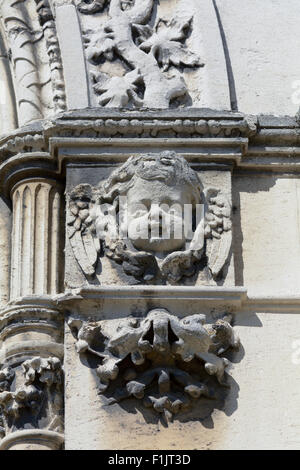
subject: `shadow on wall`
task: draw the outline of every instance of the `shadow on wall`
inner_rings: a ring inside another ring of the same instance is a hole
[[[244,276],[243,247],[243,236],[241,218],[242,210],[241,205],[240,194],[243,192],[249,193],[268,192],[273,187],[274,187],[277,181],[280,176],[268,173],[260,173],[255,178],[251,177],[251,181],[247,181],[245,185],[243,183],[243,176],[247,177],[247,173],[245,175],[237,173],[233,176],[237,176],[241,178],[239,182],[233,177],[233,224],[234,228],[233,235],[233,249],[234,255],[235,277],[235,282],[236,286],[244,286]],[[247,219],[247,214],[243,212],[243,217]],[[240,184],[241,180],[242,184]]]
[[[219,10],[215,0],[212,0],[213,6],[215,10],[221,38],[223,46],[224,54],[226,65],[228,82],[230,101],[232,111],[238,111],[238,104],[234,76],[231,62],[230,53],[228,47],[226,36],[223,26]]]
[[[159,384],[155,380],[148,385],[146,395],[156,400],[155,409],[152,404],[148,407],[142,393],[140,398],[128,397],[122,397],[120,391],[124,389],[124,372],[132,369],[133,365],[128,357],[120,366],[120,378],[112,381],[107,391],[99,396],[99,407],[103,408],[107,414],[120,420],[120,408],[131,415],[142,416],[146,424],[156,424],[161,423],[164,427],[168,427],[170,422],[176,421],[180,423],[199,422],[204,428],[214,429],[213,413],[218,410],[230,417],[236,410],[238,406],[239,387],[236,381],[226,372],[225,377],[225,384],[221,385],[215,377],[199,371],[199,361],[194,360],[189,363],[181,363],[179,368],[174,367],[181,373],[184,367],[197,383],[203,385],[209,392],[209,396],[191,397],[185,398],[182,392],[182,384],[172,381],[171,390],[159,391],[157,387],[165,387],[161,383]],[[92,355],[86,353],[80,356],[81,363],[85,366],[90,368],[98,389],[99,380],[96,374],[96,370],[100,362]],[[186,400],[182,409],[177,412],[165,413],[166,407],[166,395],[172,403],[177,400]],[[230,358],[231,363],[239,363],[246,353],[241,345],[239,351],[231,351]],[[145,364],[134,369],[140,369],[142,377],[143,370],[147,371],[149,364]]]

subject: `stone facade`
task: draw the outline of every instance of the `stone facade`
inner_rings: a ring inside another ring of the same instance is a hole
[[[298,21],[300,6],[296,0],[268,0],[262,3],[247,0],[243,10],[237,1],[196,0],[28,0],[24,2],[0,1],[1,93],[0,194],[0,449],[127,449],[299,449],[300,405],[297,390],[300,383],[299,365],[300,251],[299,125],[297,95],[300,65],[289,42],[299,40]],[[270,31],[273,41],[264,41]]]

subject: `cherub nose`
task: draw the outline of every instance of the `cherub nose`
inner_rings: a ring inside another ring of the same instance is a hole
[[[162,211],[159,205],[160,204],[152,204],[150,209],[149,214],[148,216],[150,220],[159,220],[159,218],[162,213]]]

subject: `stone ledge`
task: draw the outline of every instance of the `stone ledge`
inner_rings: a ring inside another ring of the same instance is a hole
[[[57,297],[58,304],[65,306],[74,301],[87,300],[100,300],[104,299],[111,300],[144,300],[149,299],[157,301],[162,300],[177,300],[182,302],[201,301],[201,304],[212,307],[226,304],[229,306],[240,307],[247,297],[247,290],[242,287],[229,288],[217,287],[191,287],[155,286],[118,286],[112,287],[87,287],[70,291]]]
[[[19,341],[15,343],[7,345],[2,347],[0,351],[0,362],[6,364],[10,362],[21,362],[24,358],[37,356],[46,357],[52,355],[62,360],[64,356],[64,345],[51,341],[47,341],[31,340],[29,341]]]
[[[300,127],[293,117],[261,116],[248,116],[241,113],[204,109],[156,110],[133,111],[92,108],[87,110],[64,112],[49,119],[34,122],[0,138],[0,191],[7,197],[12,186],[28,176],[44,176],[64,179],[64,165],[71,162],[84,163],[94,161],[104,164],[111,163],[120,163],[133,154],[147,152],[159,153],[162,148],[172,148],[182,155],[192,164],[219,163],[229,164],[242,171],[255,170],[294,172],[300,172]]]
[[[243,305],[243,309],[250,309],[259,312],[274,313],[278,314],[283,313],[289,313],[300,314],[300,296],[275,296],[271,297],[253,296],[249,296]]]
[[[63,435],[53,431],[43,430],[27,430],[14,432],[9,435],[3,439],[0,443],[0,451],[4,450],[8,450],[15,446],[22,445],[22,450],[37,450],[41,447],[50,450],[60,450],[64,442],[64,437]],[[32,446],[32,449],[25,449],[26,443],[29,448]]]

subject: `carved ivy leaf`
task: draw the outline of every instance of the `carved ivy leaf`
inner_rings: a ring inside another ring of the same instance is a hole
[[[113,32],[111,28],[107,25],[103,30],[88,30],[83,34],[87,58],[90,62],[97,65],[104,58],[109,61],[113,60],[115,47],[115,37]]]
[[[5,434],[5,430],[3,418],[2,417],[0,413],[0,439],[4,438]]]
[[[79,11],[84,14],[94,14],[103,11],[104,8],[106,3],[107,3],[106,0],[76,0],[76,4]]]
[[[103,81],[99,82],[94,85],[94,89],[96,93],[101,95],[99,99],[99,104],[103,106],[112,107],[124,107],[131,101],[137,106],[142,106],[143,102],[139,97],[137,93],[137,85],[141,78],[138,70],[134,70],[121,77],[113,77],[107,80],[103,84]]]
[[[167,71],[172,65],[177,67],[182,65],[191,67],[203,65],[200,60],[199,56],[195,53],[188,50],[184,43],[186,42],[192,19],[193,18],[183,19],[174,18],[170,21],[159,19],[152,36],[142,42],[139,47],[144,51],[148,53],[152,53],[156,59],[158,63],[163,69],[163,71]],[[142,38],[149,33],[149,30],[144,30],[140,32]]]
[[[136,37],[135,41],[138,46],[142,44],[142,43],[146,41],[153,35],[154,31],[152,27],[148,25],[132,24],[133,31],[135,32],[137,37]]]
[[[9,367],[1,370],[0,371],[0,392],[8,391],[10,388],[10,386],[15,376],[15,374],[13,370]]]
[[[110,0],[75,0],[78,9],[82,14],[86,14],[86,15],[98,13],[103,11],[105,7],[109,5],[110,4]],[[120,4],[122,11],[125,11],[131,8],[134,4],[134,0],[121,0]]]
[[[126,11],[131,9],[134,4],[134,0],[122,0],[121,3],[121,7],[122,11]]]

